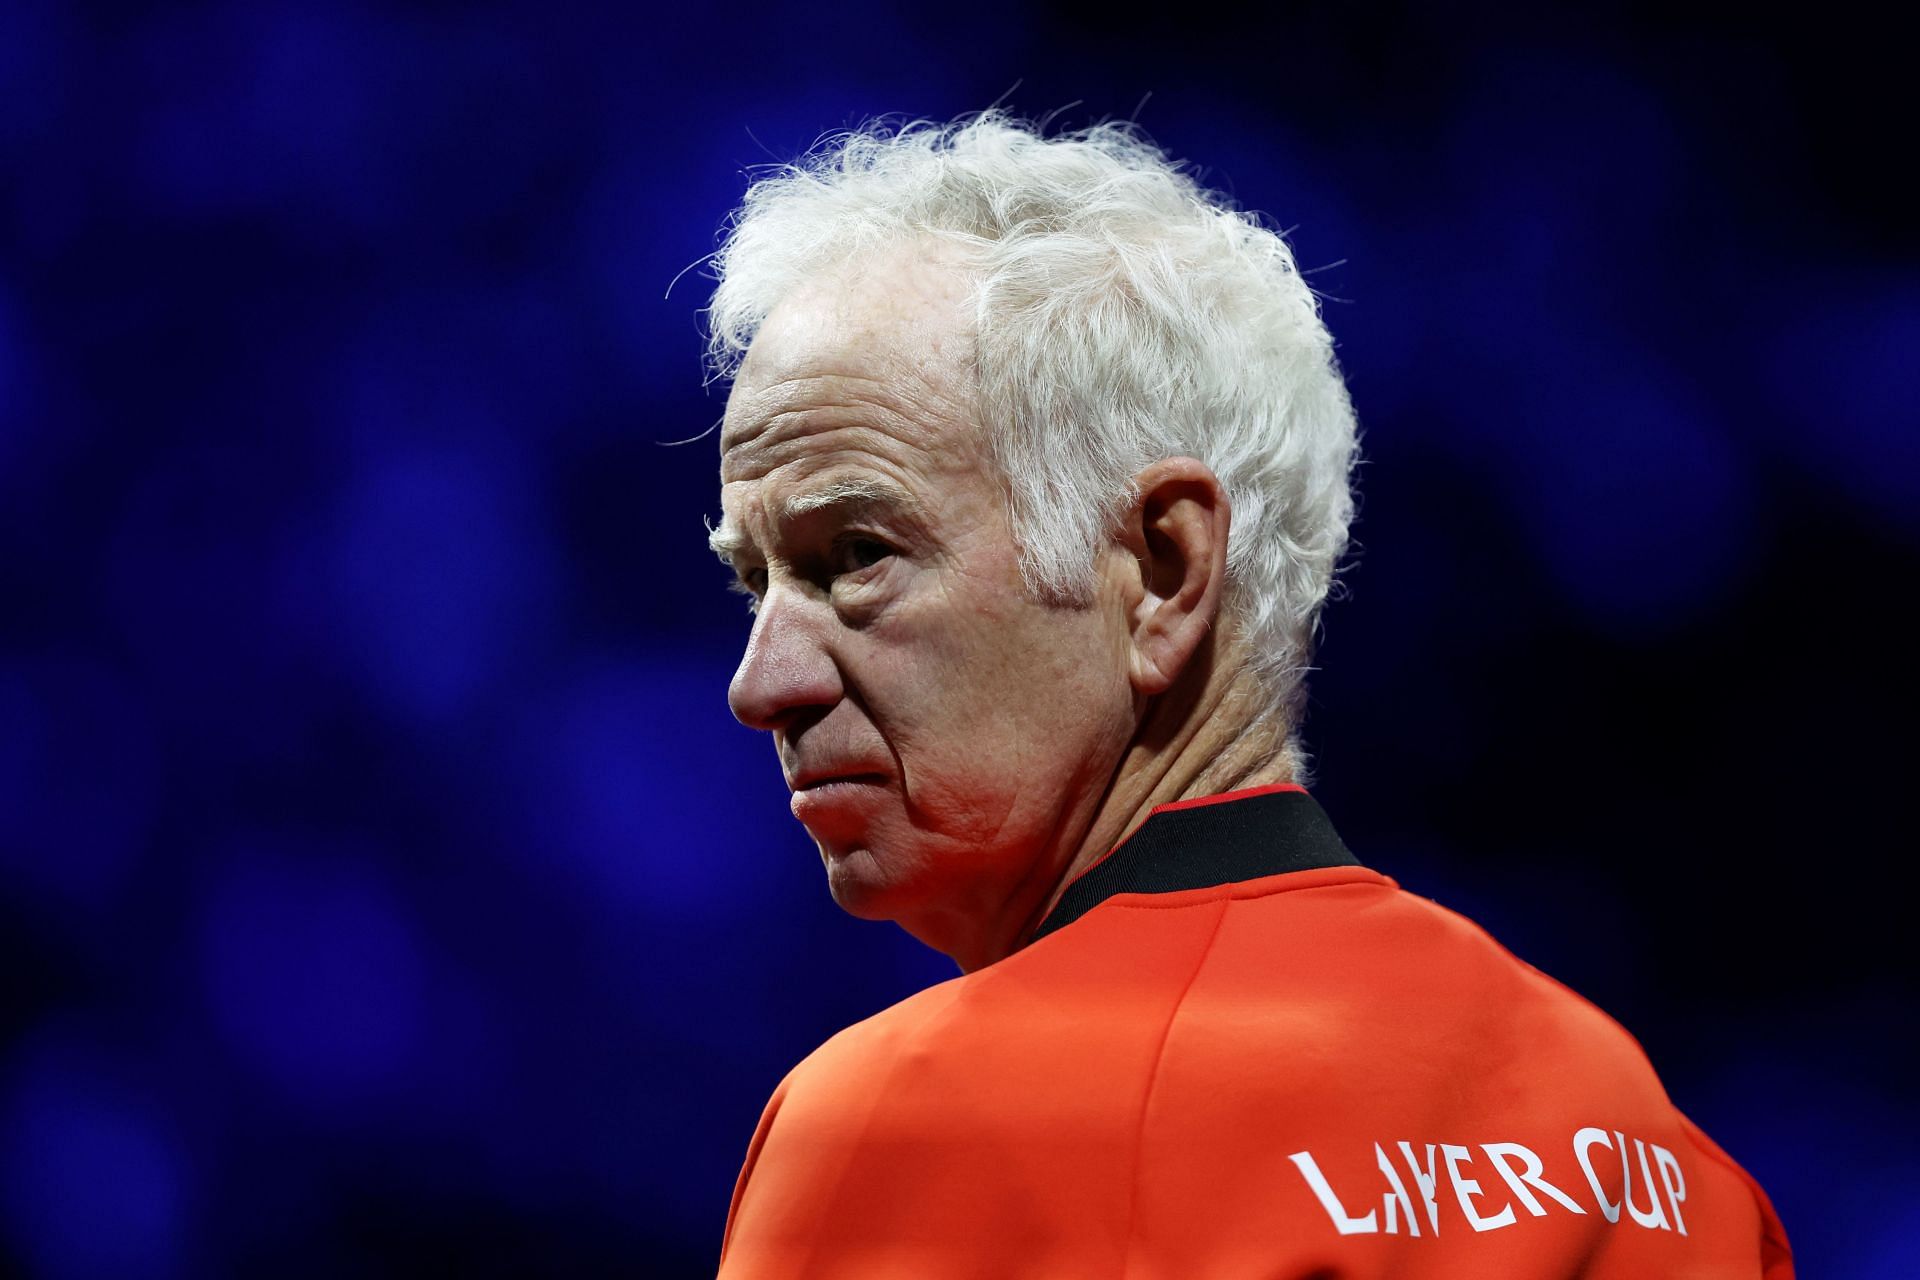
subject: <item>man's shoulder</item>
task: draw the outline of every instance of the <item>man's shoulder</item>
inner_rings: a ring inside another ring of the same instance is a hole
[[[905,1052],[910,1052],[948,1019],[968,977],[963,975],[932,985],[834,1033],[795,1065],[788,1077],[789,1087],[816,1088],[831,1085],[857,1084],[864,1077]]]
[[[1036,1072],[1035,1086],[1061,1079],[1077,1090],[1114,1075],[1157,1079],[1159,1088],[1215,1090],[1228,1083],[1269,1100],[1312,1105],[1394,1081],[1397,1090],[1427,1084],[1451,1096],[1464,1080],[1521,1073],[1602,1083],[1613,1098],[1659,1105],[1665,1093],[1639,1044],[1617,1021],[1575,991],[1516,956],[1472,919],[1384,881],[1328,891],[1192,899],[1190,903],[1115,900],[1071,927],[991,967],[929,987],[834,1034],[793,1068],[788,1085],[818,1101],[921,1095],[950,1101],[957,1078]]]
[[[1642,1047],[1617,1020],[1579,992],[1518,956],[1476,920],[1386,879],[1382,885],[1248,900],[1216,941],[1211,971],[1202,969],[1181,1012],[1190,1020],[1210,1013],[1284,1054],[1304,1041],[1314,1043],[1310,1059],[1339,1066],[1319,1081],[1326,1088],[1391,1074],[1406,1084],[1422,1076],[1452,1092],[1460,1080],[1539,1073],[1606,1082],[1619,1098],[1633,1093],[1644,1103],[1665,1103],[1665,1094]],[[1286,1019],[1240,1019],[1250,1002],[1292,1011]]]
[[[1556,1081],[1586,1101],[1608,1101],[1641,1112],[1669,1105],[1656,1073],[1635,1038],[1596,1004],[1516,955],[1476,922],[1383,876],[1292,888],[1296,877],[1224,887],[1217,899],[1204,894],[1118,897],[1050,940],[1054,950],[1036,947],[1023,985],[1055,992],[1053,1007],[1094,1021],[1129,1020],[1150,1039],[1154,1087],[1222,1093],[1288,1113],[1325,1106],[1374,1108],[1383,1096],[1467,1100],[1534,1091],[1533,1077]],[[1160,957],[1147,988],[1121,996],[1101,975],[1139,953]]]
[[[1617,1019],[1578,990],[1518,955],[1477,921],[1441,903],[1401,889],[1395,895],[1396,905],[1406,918],[1410,941],[1406,958],[1432,958],[1439,979],[1453,995],[1452,1012],[1460,1020],[1480,1024],[1499,1017],[1502,1010],[1483,1007],[1490,998],[1506,1005],[1517,1029],[1528,1034],[1553,1030],[1542,1049],[1563,1047],[1604,1068],[1625,1071],[1652,1081],[1653,1069],[1641,1044]],[[1434,942],[1422,945],[1429,933]]]

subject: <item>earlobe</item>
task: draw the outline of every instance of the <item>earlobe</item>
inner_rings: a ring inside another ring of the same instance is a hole
[[[1169,689],[1191,665],[1220,613],[1231,519],[1230,503],[1216,476],[1203,462],[1185,457],[1160,460],[1136,476],[1136,497],[1129,509],[1122,539],[1136,559],[1139,577],[1129,593],[1130,677],[1138,693],[1152,697]]]

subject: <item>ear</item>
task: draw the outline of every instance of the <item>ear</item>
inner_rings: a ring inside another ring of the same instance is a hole
[[[1204,463],[1186,456],[1158,461],[1135,476],[1136,497],[1124,514],[1119,540],[1134,557],[1138,576],[1128,575],[1126,598],[1129,627],[1129,677],[1137,693],[1151,697],[1167,690],[1188,667],[1217,620],[1223,595],[1231,518],[1230,501],[1216,476]]]

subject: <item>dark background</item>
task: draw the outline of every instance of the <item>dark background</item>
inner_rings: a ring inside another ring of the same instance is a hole
[[[1363,860],[1479,919],[1520,954],[1592,996],[1644,1041],[1676,1100],[1771,1190],[1809,1277],[1920,1275],[1919,1054],[1910,896],[1913,641],[1896,622],[1920,578],[1920,441],[1912,411],[1920,322],[1906,41],[1832,5],[1786,21],[1628,5],[1541,17],[1530,6],[1162,11],[990,2],[960,9],[727,5],[597,14],[555,5],[172,4],[143,10],[31,2],[0,7],[0,1266],[33,1276],[704,1274],[714,1265],[730,1188],[760,1107],[783,1072],[832,1032],[955,970],[895,929],[838,914],[764,742],[729,719],[723,689],[748,621],[702,544],[717,485],[710,427],[724,389],[702,389],[697,270],[749,169],[877,112],[947,117],[997,101],[1071,125],[1125,115],[1292,235],[1325,305],[1366,433],[1358,562],[1328,616],[1309,729],[1323,802]]]

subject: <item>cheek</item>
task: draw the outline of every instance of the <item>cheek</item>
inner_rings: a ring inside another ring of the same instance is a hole
[[[976,613],[956,621],[948,636],[935,695],[942,703],[942,719],[969,739],[963,750],[983,753],[1004,766],[1031,767],[1036,760],[1081,753],[1123,729],[1131,710],[1122,657],[1096,611],[1051,610],[1024,602],[1015,608]]]
[[[982,539],[966,547],[965,568],[949,565],[905,606],[882,616],[858,641],[865,691],[874,720],[910,769],[917,763],[921,778],[971,776],[981,786],[1000,789],[992,775],[1072,766],[1071,757],[1099,750],[1130,733],[1132,708],[1120,609],[1107,591],[1088,609],[1049,608],[1026,597],[1012,541]]]
[[[1131,690],[1125,675],[1123,651],[1089,613],[1057,614],[1030,632],[1011,659],[1013,666],[1009,681],[1015,700],[1014,709],[1034,733],[1036,740],[1086,750],[1089,744],[1103,742],[1117,734],[1124,737],[1131,727]]]

